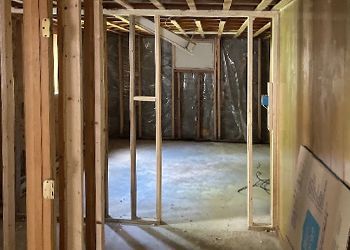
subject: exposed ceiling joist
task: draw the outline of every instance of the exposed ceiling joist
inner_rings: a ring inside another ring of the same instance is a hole
[[[121,16],[115,16],[116,18],[122,21],[127,24],[130,24],[129,20]],[[135,27],[135,28],[145,32],[147,33],[149,32],[142,27],[136,24]]]
[[[133,5],[132,7],[126,0],[114,0],[116,3],[122,6],[127,9],[133,9]]]
[[[193,0],[186,0],[187,3],[190,10],[196,10],[196,8],[195,1]]]
[[[239,37],[244,31],[247,27],[248,25],[248,17],[246,20],[241,26],[236,33],[235,37]]]
[[[274,0],[262,0],[256,8],[255,10],[260,11],[262,11],[266,9],[273,1]]]
[[[206,35],[217,35],[217,31],[203,31],[203,34]],[[189,35],[202,35],[197,31],[186,31],[186,34]],[[225,31],[227,32],[223,32],[222,35],[234,35],[237,33],[233,31]],[[179,34],[181,33],[177,31],[173,33]]]
[[[157,0],[149,0],[153,5],[159,9],[165,10],[165,8],[162,4],[162,3]]]
[[[171,23],[178,29],[179,33],[180,34],[182,34],[186,36],[188,35],[186,33],[178,23],[176,20],[171,20]]]
[[[212,18],[231,18],[238,17],[267,18],[271,18],[278,15],[278,11],[258,11],[236,10],[223,11],[221,10],[186,10],[168,9],[164,10],[156,9],[104,9],[104,15],[118,15],[127,16],[131,15],[140,16],[152,16],[157,15],[167,17],[190,17],[197,18],[195,17]]]
[[[224,0],[223,6],[223,10],[226,10],[224,11],[229,10],[231,9],[232,1],[233,0]]]
[[[281,0],[280,2],[275,5],[272,9],[274,11],[278,11],[284,8],[292,2],[294,0]]]
[[[271,27],[271,22],[269,22],[257,31],[254,33],[253,37],[257,37],[258,36],[267,30]]]
[[[165,40],[178,47],[186,50],[190,52],[192,51],[195,45],[196,44],[192,42],[170,31],[166,29],[161,27],[160,30],[161,37]],[[135,22],[149,32],[154,34],[155,32],[155,23],[146,18],[139,16],[135,18]]]
[[[204,32],[200,21],[196,20],[195,19],[195,23],[197,27],[197,29],[202,38],[204,38]]]
[[[129,32],[129,30],[125,28],[115,24],[111,22],[107,22],[107,25],[118,29],[119,30],[126,31],[124,32]]]
[[[224,30],[224,28],[226,21],[220,20],[218,32],[218,36],[221,36]]]

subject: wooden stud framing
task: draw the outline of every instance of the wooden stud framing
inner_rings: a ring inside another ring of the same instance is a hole
[[[253,98],[253,18],[248,17],[248,27],[247,50],[247,180],[247,191],[248,189],[247,198],[247,214],[248,226],[253,226],[253,136],[252,132],[253,110],[252,111],[253,106],[252,104]]]
[[[104,9],[104,14],[108,15],[121,16],[127,16],[131,15],[140,16],[152,16],[156,15],[170,17],[202,17],[213,18],[246,17],[272,18],[277,15],[278,15],[278,11],[258,11],[236,10],[223,11],[221,10],[199,10],[195,9],[185,10],[180,10],[168,9],[164,10],[158,9],[116,9],[112,10]]]
[[[137,218],[137,195],[136,172],[136,118],[134,97],[135,95],[135,20],[134,16],[130,16],[129,33],[129,53],[130,75],[130,96],[129,100],[130,118],[130,143],[131,177],[131,195],[130,193],[131,201],[131,219],[134,220]]]
[[[96,186],[95,195],[96,195],[95,202],[95,213],[96,243],[96,250],[100,250],[104,249],[104,239],[105,203],[105,183],[106,151],[106,139],[108,136],[106,133],[107,129],[106,118],[107,114],[106,109],[106,101],[107,95],[106,91],[105,70],[105,38],[104,23],[102,7],[102,0],[93,1],[94,26],[94,64],[95,104],[95,180]]]
[[[272,228],[276,228],[278,224],[278,218],[279,196],[279,162],[277,161],[278,157],[278,121],[277,117],[279,104],[278,92],[279,84],[279,65],[278,61],[279,55],[279,15],[272,19],[272,31],[271,52],[271,56],[270,65],[271,69],[270,73],[270,77],[272,80],[273,93],[272,96],[272,131],[270,130],[270,167],[271,196],[271,224]]]
[[[29,1],[24,3],[24,38],[26,45],[24,48],[25,114],[26,163],[27,187],[27,194],[26,198],[27,210],[27,245],[28,249],[55,249],[56,227],[56,223],[54,205],[54,200],[46,199],[43,198],[43,182],[46,180],[54,180],[56,171],[55,166],[56,155],[55,146],[55,135],[54,130],[55,122],[53,97],[54,93],[53,86],[53,43],[50,25],[43,25],[45,19],[48,24],[52,23],[52,3],[49,1]],[[43,28],[47,31],[49,35],[45,37],[42,32]]]
[[[157,171],[156,184],[156,188],[157,192],[156,197],[156,219],[158,223],[161,223],[162,217],[162,137],[161,114],[161,110],[162,96],[161,91],[162,87],[161,74],[161,51],[160,28],[160,17],[156,14],[154,18],[155,24],[155,93],[156,101],[155,105],[156,115],[156,167]]]
[[[109,93],[108,86],[109,88],[108,79],[108,51],[107,22],[106,17],[104,17],[103,20],[104,45],[104,53],[105,57],[104,62],[104,78],[105,84],[104,82],[105,92],[105,135],[106,133],[105,140],[105,159],[104,166],[105,164],[104,189],[104,195],[105,200],[104,205],[105,210],[104,219],[109,216],[109,208],[108,181],[108,166],[109,144],[109,118],[108,114],[109,106]]]
[[[150,1],[153,5],[159,9],[163,9],[164,10],[165,9],[161,2],[160,2],[157,0],[150,0]]]
[[[86,247],[88,249],[96,249],[96,206],[95,208],[96,200],[96,186],[95,163],[95,86],[95,69],[94,64],[95,60],[94,26],[95,22],[94,11],[94,1],[88,1],[84,6],[84,19],[83,60],[83,78],[84,90],[83,88],[84,129],[83,133],[84,137],[84,156],[85,182],[85,193],[89,195],[85,195],[86,213],[86,227],[85,231]]]
[[[62,56],[58,57],[63,61],[59,63],[59,79],[62,86],[63,106],[63,128],[64,150],[64,169],[62,169],[65,177],[63,180],[65,185],[61,184],[61,188],[60,192],[64,194],[64,202],[62,210],[64,210],[64,221],[60,220],[60,225],[64,225],[63,235],[63,241],[60,246],[64,249],[84,249],[83,234],[83,203],[82,196],[83,190],[82,186],[83,172],[83,136],[82,132],[83,128],[82,109],[82,70],[81,59],[82,55],[81,50],[81,4],[80,0],[60,0],[58,9],[59,19],[58,21],[59,29],[58,37],[60,41],[59,45]]]
[[[0,0],[0,35],[1,43],[0,47],[1,55],[1,93],[2,113],[1,117],[2,131],[2,146],[3,182],[2,180],[3,187],[2,189],[3,193],[2,197],[3,201],[3,249],[15,249],[15,158],[14,149],[15,107],[13,71],[12,31],[11,8],[11,0]]]
[[[198,141],[201,137],[201,124],[202,120],[201,115],[202,111],[201,113],[202,106],[201,103],[202,99],[201,90],[202,78],[203,74],[200,74],[197,80],[197,120],[197,139]]]

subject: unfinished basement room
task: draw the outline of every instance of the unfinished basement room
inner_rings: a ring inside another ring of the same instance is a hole
[[[350,250],[350,0],[36,0],[0,0],[1,158],[1,210],[0,249],[61,250],[133,250],[201,249],[268,250]]]

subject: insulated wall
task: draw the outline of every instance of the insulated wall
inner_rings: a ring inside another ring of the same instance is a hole
[[[173,67],[173,49],[170,43],[162,40],[162,122],[163,138],[198,140],[220,140],[234,142],[246,142],[246,125],[247,49],[246,38],[239,39],[230,37],[221,39],[220,62],[221,74],[215,74],[215,69],[177,68]],[[129,76],[128,37],[108,33],[109,63],[108,67],[109,81],[109,97],[110,137],[129,137]],[[154,37],[137,37],[136,48],[136,95],[147,96],[155,96]],[[260,98],[258,94],[258,42],[257,38],[254,42],[254,68],[253,81],[254,87],[253,130],[254,142],[268,142],[269,137],[266,122],[266,111],[261,107],[262,113],[261,136],[258,129],[258,108],[260,104]],[[150,139],[155,138],[155,108],[153,102],[137,102],[137,134],[139,138]],[[267,82],[269,78],[269,40],[264,40],[262,44],[261,55],[261,94],[267,94]],[[221,138],[216,138],[214,129],[218,127],[221,123]],[[220,122],[215,119],[217,110],[220,105],[221,111]],[[216,92],[220,83],[220,104]],[[221,75],[220,79],[215,79],[216,75]]]

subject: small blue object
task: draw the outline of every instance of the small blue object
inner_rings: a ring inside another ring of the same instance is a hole
[[[304,250],[317,250],[318,241],[319,239],[320,227],[318,223],[314,217],[309,210],[307,210],[304,222],[302,236],[301,249]]]
[[[268,108],[269,102],[269,96],[267,95],[262,95],[261,98],[261,105],[266,108]]]

